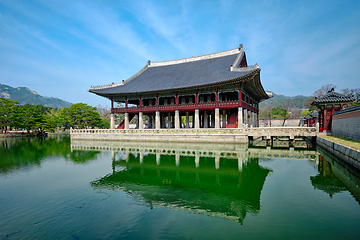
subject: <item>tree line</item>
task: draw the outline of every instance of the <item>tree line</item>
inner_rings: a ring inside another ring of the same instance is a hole
[[[72,128],[78,129],[91,128],[110,128],[110,124],[107,117],[101,116],[96,107],[92,107],[83,103],[76,103],[67,108],[54,108],[41,105],[29,105],[31,104],[20,105],[18,101],[6,99],[7,98],[0,98],[0,128],[2,132],[6,132],[9,128],[15,130],[21,130],[41,132],[53,132],[57,130],[64,130]]]

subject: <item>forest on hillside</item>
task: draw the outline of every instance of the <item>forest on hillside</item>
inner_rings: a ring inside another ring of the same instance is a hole
[[[42,105],[48,107],[56,108],[65,107],[70,107],[72,104],[68,102],[58,98],[50,97],[44,97],[40,95],[36,92],[25,87],[19,87],[15,88],[4,84],[0,84],[0,97],[6,98],[6,99],[18,101],[21,105],[27,104],[36,105]]]

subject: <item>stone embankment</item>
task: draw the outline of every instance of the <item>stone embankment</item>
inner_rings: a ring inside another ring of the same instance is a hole
[[[40,137],[47,136],[47,133],[29,132],[31,133],[25,132],[8,132],[6,133],[0,133],[0,138],[5,138],[22,137]]]
[[[343,160],[352,166],[360,170],[360,151],[345,146],[331,141],[324,138],[318,136],[317,139],[317,145],[318,145],[323,148],[330,153]]]

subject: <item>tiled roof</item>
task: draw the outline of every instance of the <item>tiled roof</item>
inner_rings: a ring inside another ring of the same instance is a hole
[[[117,94],[136,93],[160,91],[165,90],[180,89],[224,82],[225,81],[239,78],[261,71],[258,65],[247,67],[239,67],[241,60],[245,55],[242,45],[240,48],[218,53],[191,58],[162,62],[149,63],[136,74],[127,80],[121,83],[104,86],[90,88],[89,92],[95,93],[99,95],[106,96]],[[264,91],[263,95],[267,96]]]
[[[341,113],[346,113],[354,111],[360,110],[360,105],[352,107],[339,111],[338,111],[332,114],[332,115],[343,114]]]
[[[313,105],[317,105],[323,103],[332,103],[347,102],[351,102],[355,100],[355,98],[351,96],[346,96],[342,94],[334,92],[335,91],[331,91],[322,96],[317,98],[310,104]]]

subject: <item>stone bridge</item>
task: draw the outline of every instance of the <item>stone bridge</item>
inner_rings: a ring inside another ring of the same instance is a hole
[[[274,137],[287,137],[291,140],[295,139],[297,137],[315,137],[318,135],[319,131],[318,125],[317,127],[262,127],[252,128],[252,127],[245,129],[247,130],[246,132],[248,136],[253,138],[254,139],[262,137],[266,137],[266,139],[271,139]]]

